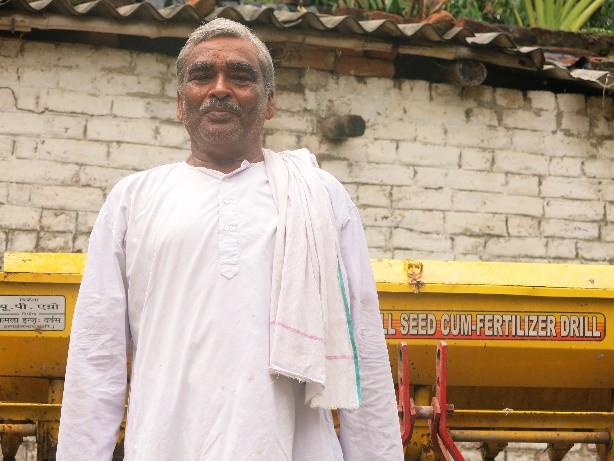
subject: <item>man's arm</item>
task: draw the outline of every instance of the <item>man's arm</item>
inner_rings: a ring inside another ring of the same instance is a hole
[[[57,461],[93,460],[106,461],[111,459],[124,411],[127,377],[127,347],[129,340],[129,329],[127,319],[125,256],[123,246],[106,211],[109,207],[107,202],[98,218],[91,235],[86,266],[73,318],[61,415]]]
[[[348,198],[349,206],[349,218],[341,229],[339,237],[341,252],[348,280],[353,325],[357,341],[362,392],[362,406],[355,410],[343,410],[339,412],[341,425],[340,439],[345,461],[403,460],[403,454],[397,408],[388,353],[383,332],[378,300],[364,232],[357,209]]]

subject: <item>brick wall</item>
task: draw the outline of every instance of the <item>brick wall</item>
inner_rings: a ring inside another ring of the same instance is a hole
[[[297,69],[278,70],[277,116],[266,125],[265,144],[274,149],[307,146],[317,153],[323,167],[336,175],[346,186],[360,207],[373,257],[505,260],[606,263],[614,261],[614,133],[611,126],[614,115],[613,99],[485,87],[461,90],[451,85],[333,75],[326,72]],[[130,172],[185,158],[188,138],[175,117],[174,59],[165,56],[79,45],[39,43],[2,38],[0,48],[0,250],[49,251],[84,251],[95,216],[112,184]],[[362,116],[368,125],[364,136],[339,143],[327,142],[318,133],[318,121],[327,116],[350,113]]]
[[[525,92],[484,86],[468,89],[419,81],[397,81],[389,79],[359,79],[314,72],[286,72],[280,83],[294,92],[279,98],[280,116],[270,129],[265,141],[273,148],[304,144],[318,152],[323,167],[334,173],[345,184],[360,206],[374,256],[408,258],[607,262],[614,261],[614,135],[611,125],[614,115],[613,99],[544,92]],[[360,114],[367,122],[366,135],[338,144],[322,141],[314,129],[319,118],[344,113]],[[284,131],[286,115],[291,119],[290,129]]]
[[[266,125],[265,145],[276,150],[306,146],[319,155],[322,166],[342,180],[360,208],[373,257],[614,263],[614,108],[612,99],[482,87],[460,90],[452,86],[425,82],[339,76],[313,70],[280,69],[278,73],[277,116]],[[38,43],[0,37],[0,251],[86,251],[88,235],[105,196],[116,181],[131,172],[182,159],[187,156],[188,138],[175,117],[174,59],[163,56],[80,45]],[[362,116],[368,125],[364,136],[341,143],[325,142],[318,133],[318,121],[327,116],[351,113]],[[511,446],[502,457],[540,461],[544,456],[536,446]],[[595,459],[594,451],[578,445],[570,455],[575,459]]]

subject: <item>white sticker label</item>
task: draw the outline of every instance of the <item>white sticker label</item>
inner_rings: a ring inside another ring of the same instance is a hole
[[[65,329],[66,323],[66,304],[64,296],[28,296],[10,295],[4,296],[0,295],[0,331],[5,331],[22,330],[29,331],[61,331]]]

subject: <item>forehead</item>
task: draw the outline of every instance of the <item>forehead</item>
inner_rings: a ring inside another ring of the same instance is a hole
[[[221,36],[207,40],[196,45],[189,55],[187,62],[188,67],[192,64],[199,61],[210,62],[214,61],[229,62],[244,62],[252,64],[258,69],[260,69],[258,51],[255,45],[247,39],[241,37],[227,36]]]

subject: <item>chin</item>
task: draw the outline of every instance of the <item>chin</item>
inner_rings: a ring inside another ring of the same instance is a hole
[[[209,144],[218,145],[229,145],[234,144],[244,139],[241,133],[236,131],[230,132],[219,132],[213,133],[209,132],[203,135],[203,139]]]
[[[204,140],[211,142],[233,142],[233,138],[240,138],[241,134],[241,130],[236,126],[226,126],[222,125],[214,126],[209,125],[205,127],[199,127],[198,132],[199,137]]]

